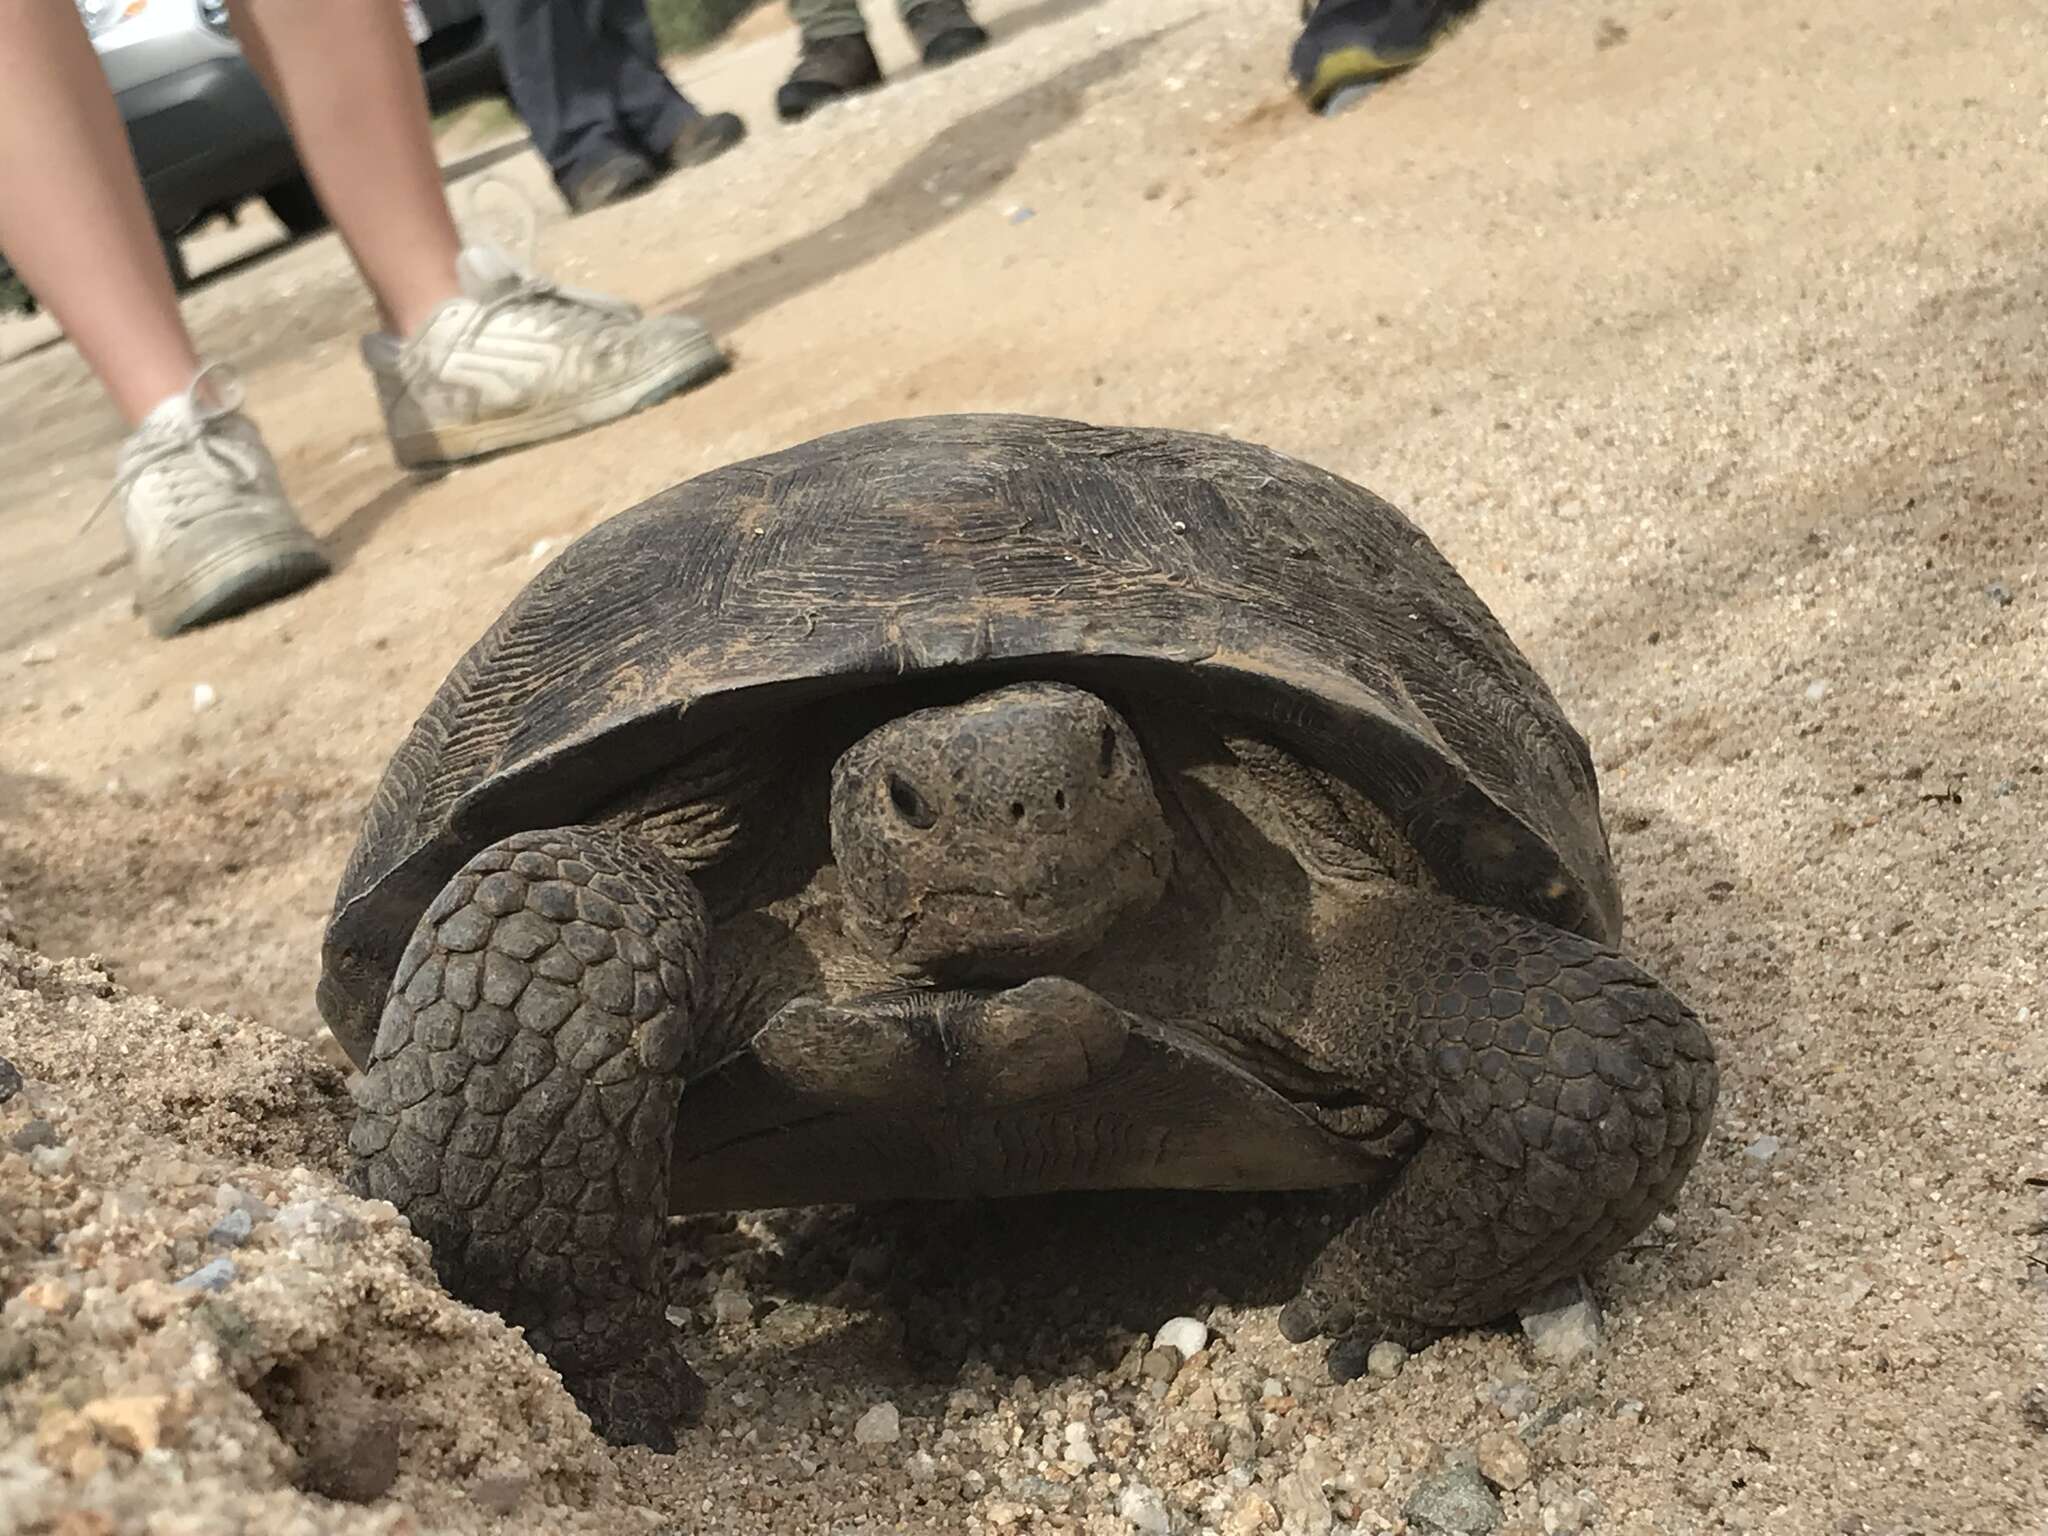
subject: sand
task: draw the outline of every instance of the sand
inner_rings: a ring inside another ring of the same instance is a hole
[[[370,314],[332,237],[232,259],[186,303],[204,347],[237,362],[293,488],[341,569],[300,599],[169,645],[145,638],[110,525],[75,534],[109,474],[116,423],[67,347],[44,344],[0,368],[0,889],[36,949],[0,949],[0,1052],[32,1080],[0,1115],[0,1529],[207,1534],[217,1530],[1128,1531],[1239,1531],[1398,1531],[1412,1495],[1518,1428],[1529,1481],[1497,1495],[1507,1531],[1997,1536],[2048,1528],[2048,1454],[2036,1392],[2048,1381],[2048,1068],[2041,955],[2048,890],[2044,595],[2048,21],[2020,6],[1495,1],[1427,68],[1331,123],[1299,113],[1280,78],[1292,7],[1049,1],[991,8],[1001,47],[784,130],[767,107],[788,39],[755,35],[682,65],[693,95],[753,121],[742,150],[617,211],[542,226],[542,259],[568,280],[703,314],[731,341],[739,366],[704,391],[598,434],[422,481],[392,469],[353,345]],[[514,1334],[441,1296],[411,1236],[333,1182],[346,1101],[310,1000],[320,927],[371,783],[448,666],[561,541],[691,473],[866,419],[951,409],[1003,409],[1233,432],[1357,478],[1408,509],[1493,607],[1593,743],[1629,906],[1629,948],[1699,1007],[1723,1050],[1722,1117],[1671,1217],[1592,1279],[1606,1318],[1596,1356],[1546,1366],[1512,1330],[1458,1336],[1373,1379],[1334,1389],[1273,1322],[1330,1211],[1288,1200],[1106,1200],[752,1217],[679,1229],[675,1297],[713,1403],[673,1460],[602,1448]],[[1217,1335],[1167,1386],[1143,1367],[1151,1332],[1191,1312]],[[265,1205],[239,1249],[211,1245],[226,1185]],[[93,1402],[164,1398],[156,1450]],[[163,1312],[159,1291],[221,1256],[236,1278]],[[336,1458],[390,1482],[368,1505],[329,1500]],[[532,156],[509,146],[494,171],[542,195]],[[860,1444],[854,1425],[887,1401],[899,1438]],[[11,1150],[34,1118],[57,1142]]]

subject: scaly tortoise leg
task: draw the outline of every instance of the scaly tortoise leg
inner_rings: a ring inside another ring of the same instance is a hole
[[[432,1248],[437,1270],[452,1293],[524,1327],[606,1439],[673,1450],[676,1422],[694,1413],[703,1396],[657,1294],[655,1267],[667,1209],[670,1141],[703,988],[706,919],[691,880],[657,849],[630,833],[569,826],[511,835],[476,855],[429,906],[399,964],[359,1095],[352,1181],[359,1192],[394,1203]]]
[[[1379,983],[1362,982],[1351,1004],[1368,1010],[1348,1049],[1316,1051],[1322,1062],[1427,1128],[1425,1143],[1375,1205],[1329,1244],[1279,1323],[1292,1342],[1328,1336],[1330,1373],[1341,1382],[1361,1373],[1369,1346],[1382,1338],[1416,1346],[1451,1327],[1494,1322],[1549,1284],[1606,1260],[1649,1222],[1683,1183],[1708,1131],[1719,1080],[1711,1041],[1689,1008],[1632,962],[1590,940],[1509,914],[1412,895],[1381,908],[1362,950]]]

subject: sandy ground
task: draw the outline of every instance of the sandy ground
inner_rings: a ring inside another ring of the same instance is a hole
[[[0,1052],[46,1083],[0,1111],[0,1147],[35,1113],[77,1157],[0,1151],[0,1281],[29,1354],[0,1352],[14,1474],[65,1532],[200,1532],[370,1517],[291,1491],[321,1364],[396,1414],[398,1481],[367,1530],[488,1525],[796,1532],[1164,1529],[1210,1531],[1398,1529],[1411,1495],[1513,1419],[1535,1467],[1499,1500],[1508,1529],[1920,1536],[2048,1530],[2048,1440],[2025,1394],[2047,1378],[2048,1067],[2040,954],[2048,887],[2043,551],[2048,384],[2048,18],[1995,3],[1497,0],[1429,67],[1335,123],[1301,115],[1280,79],[1292,6],[1043,0],[991,7],[1001,47],[785,130],[769,109],[787,37],[742,38],[682,69],[693,95],[753,120],[744,149],[625,208],[543,227],[543,260],[567,280],[702,314],[732,343],[737,369],[691,397],[576,441],[422,481],[393,470],[352,344],[370,315],[333,238],[236,258],[186,304],[203,346],[244,369],[256,413],[340,571],[297,601],[168,645],[132,617],[112,522],[75,534],[108,477],[116,424],[68,348],[43,345],[0,370],[0,886],[48,956],[95,954],[109,975],[16,956],[0,999]],[[1013,1210],[794,1214],[680,1233],[679,1299],[715,1403],[674,1461],[598,1449],[511,1335],[433,1293],[408,1238],[359,1209],[352,1244],[263,1217],[244,1267],[310,1276],[257,1320],[261,1346],[178,1410],[227,1428],[141,1457],[56,1415],[168,1364],[120,1329],[34,1323],[18,1293],[98,1250],[81,1225],[162,1222],[109,1287],[173,1280],[202,1260],[219,1184],[341,1209],[313,989],[319,930],[370,784],[449,665],[558,543],[679,478],[830,429],[889,415],[985,407],[1231,432],[1344,472],[1405,506],[1491,603],[1595,745],[1640,956],[1702,1009],[1726,1063],[1720,1126],[1669,1222],[1595,1279],[1608,1318],[1596,1358],[1544,1367],[1512,1332],[1455,1338],[1384,1379],[1333,1390],[1272,1323],[1324,1217],[1282,1201],[1073,1201]],[[1157,1388],[1134,1351],[1177,1312],[1206,1317],[1219,1342]],[[885,1399],[901,1413],[898,1440],[856,1445],[853,1422]],[[540,172],[515,145],[480,156],[540,196]]]

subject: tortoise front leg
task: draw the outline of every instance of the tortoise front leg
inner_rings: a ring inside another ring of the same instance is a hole
[[[1340,1381],[1359,1375],[1372,1342],[1386,1338],[1416,1346],[1446,1328],[1498,1320],[1552,1282],[1606,1260],[1647,1224],[1682,1184],[1706,1136],[1719,1082],[1712,1044],[1687,1006],[1627,959],[1591,941],[1528,919],[1410,893],[1376,904],[1350,955],[1317,988],[1322,1018],[1350,1016],[1356,1026],[1302,1041],[1319,1066],[1426,1127],[1426,1141],[1378,1202],[1333,1242],[1312,1268],[1300,1296],[1282,1311],[1281,1330],[1293,1342],[1330,1335],[1330,1372]],[[1348,999],[1335,996],[1354,967],[1358,976]]]
[[[422,918],[397,971],[358,1098],[352,1181],[358,1192],[394,1203],[431,1247],[439,1274],[452,1293],[524,1327],[606,1439],[673,1450],[676,1421],[694,1412],[703,1395],[657,1293],[655,1266],[667,1208],[670,1143],[681,1085],[680,1067],[699,1019],[707,924],[696,887],[661,851],[630,833],[570,827],[514,834],[479,853],[451,880]]]

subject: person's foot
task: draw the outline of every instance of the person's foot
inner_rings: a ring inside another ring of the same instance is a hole
[[[397,462],[409,468],[432,467],[544,441],[629,415],[712,377],[726,366],[726,358],[703,326],[685,315],[646,317],[637,307],[600,295],[563,287],[530,273],[493,245],[466,248],[457,262],[463,296],[446,302],[409,342],[386,334],[364,337],[361,350],[376,382]]]
[[[719,157],[742,142],[746,136],[745,122],[731,111],[692,117],[666,149],[665,157],[670,165],[677,168],[700,165]]]
[[[1334,97],[1376,84],[1421,62],[1472,7],[1472,0],[1323,0],[1305,8],[1305,26],[1291,53],[1290,70],[1298,91],[1310,108],[1321,111]]]
[[[331,566],[285,497],[275,465],[253,423],[240,413],[240,387],[217,365],[202,370],[189,389],[158,406],[121,445],[111,502],[117,501],[136,572],[137,603],[153,632],[166,637],[241,612],[299,589],[328,573]]]
[[[989,43],[989,35],[973,18],[963,0],[924,0],[908,8],[904,18],[906,27],[926,66],[934,67],[948,63],[978,51]]]
[[[828,103],[881,85],[883,76],[871,46],[864,33],[803,41],[796,67],[775,95],[778,115],[784,122],[795,122]]]
[[[659,168],[644,156],[627,151],[620,151],[611,155],[565,187],[564,196],[572,212],[581,215],[621,201],[653,185],[660,175]]]

